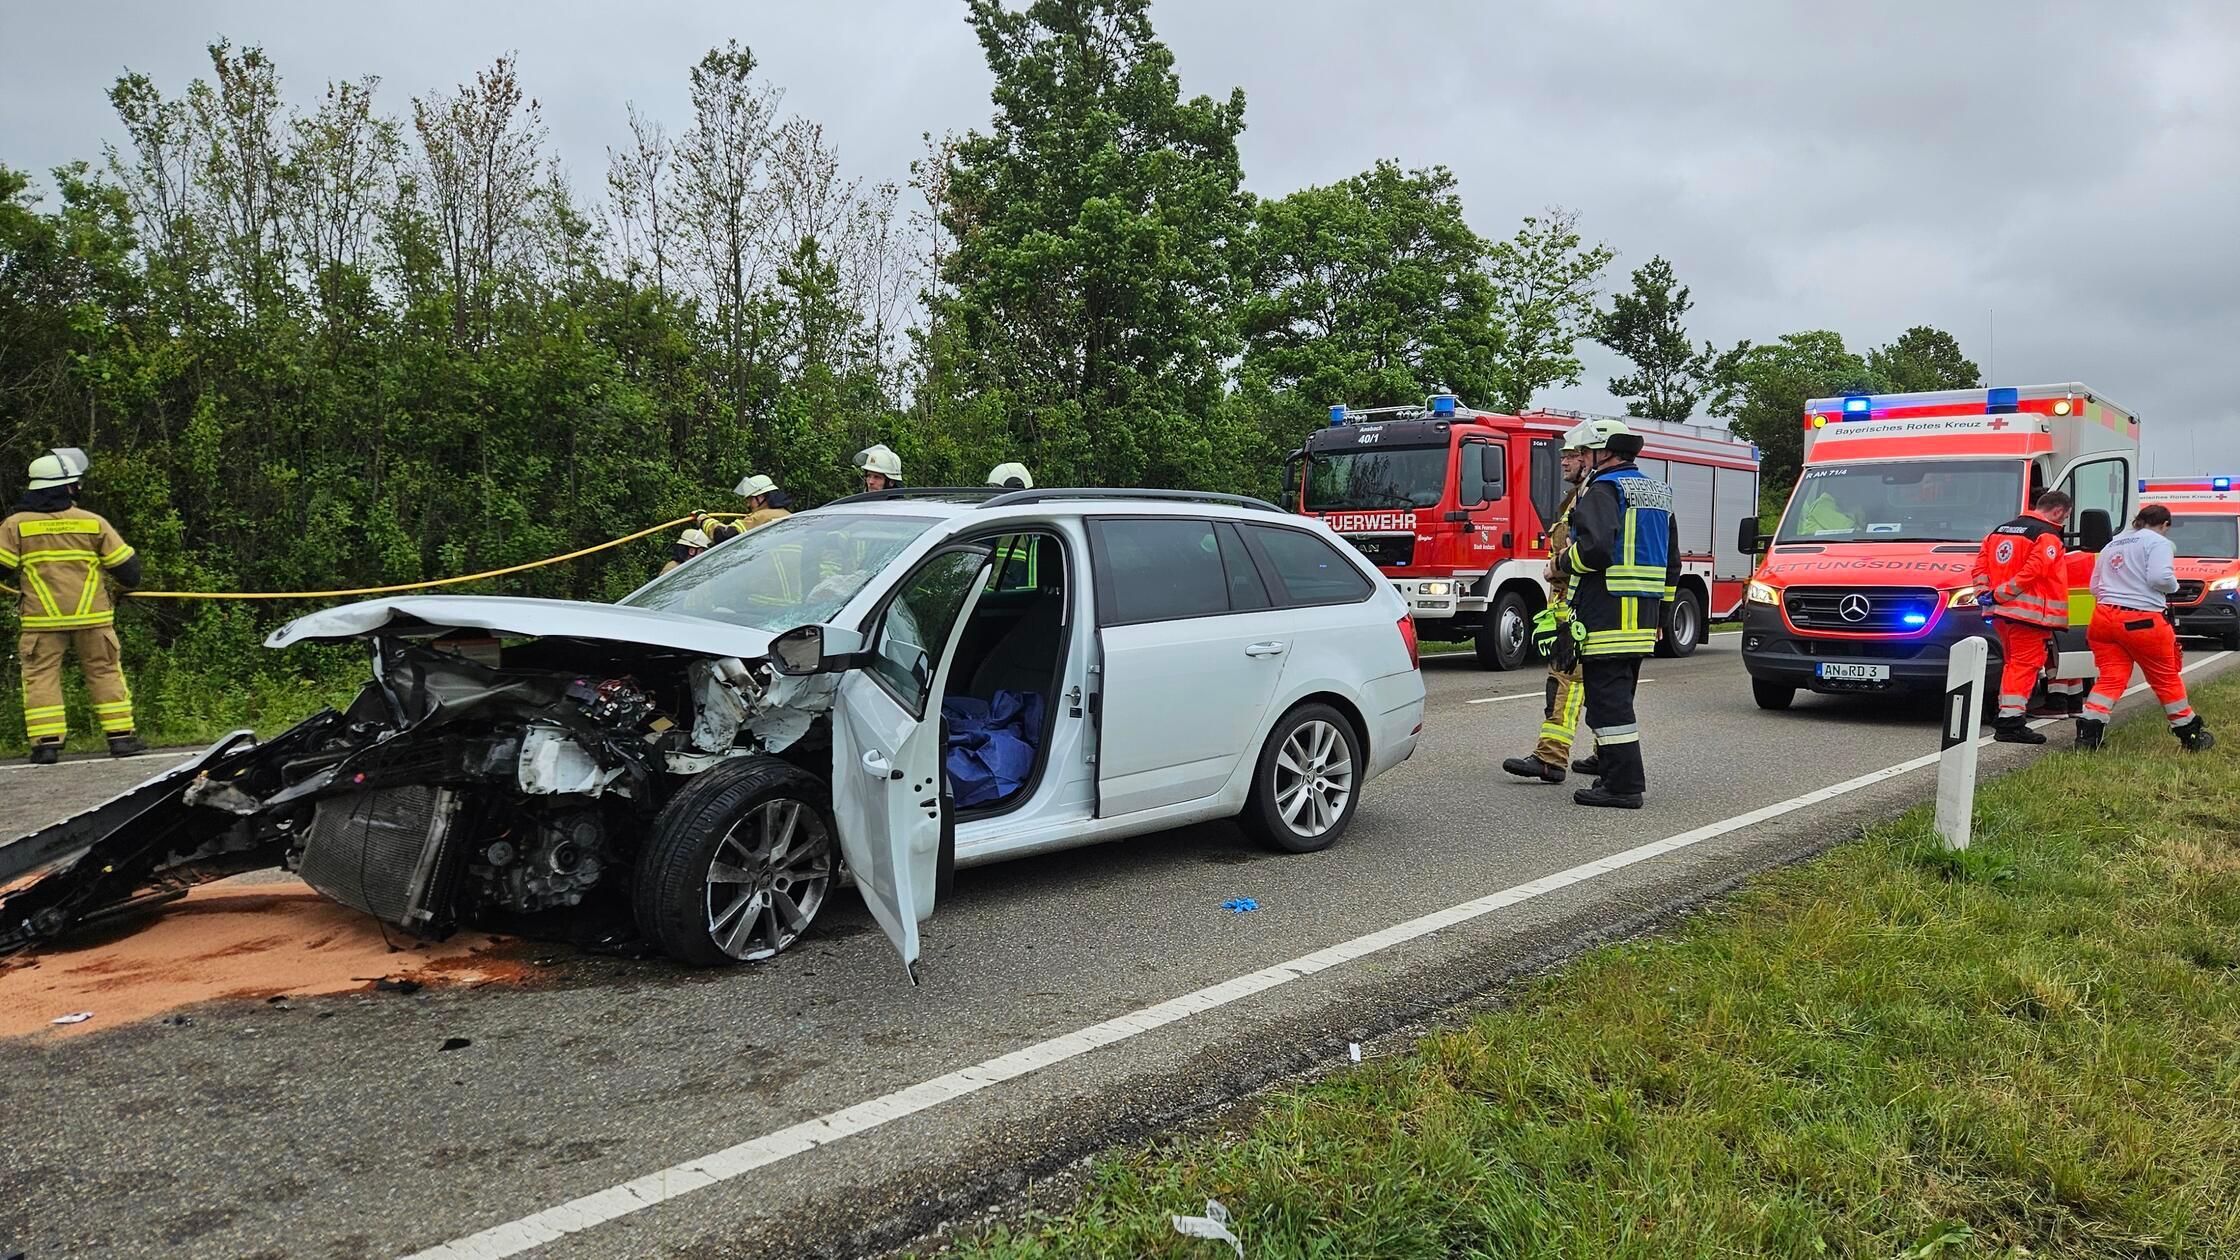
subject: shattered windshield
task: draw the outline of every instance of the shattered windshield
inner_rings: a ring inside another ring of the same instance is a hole
[[[2212,559],[2240,559],[2240,517],[2207,515],[2180,515],[2174,517],[2169,536],[2178,557]]]
[[[2013,518],[2021,510],[2025,464],[2015,460],[1950,461],[1938,460],[1849,463],[1806,467],[1778,532],[1777,542],[1941,542],[1980,543],[1993,529]]]
[[[899,554],[937,521],[932,517],[814,512],[784,518],[718,544],[621,600],[623,606],[664,610],[771,631],[828,621]]]
[[[1408,509],[1436,506],[1441,501],[1448,461],[1447,446],[1411,448],[1376,448],[1311,455],[1306,491],[1306,510],[1317,513],[1348,510]]]

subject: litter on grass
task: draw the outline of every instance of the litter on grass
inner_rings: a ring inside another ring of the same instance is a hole
[[[1206,1203],[1204,1216],[1189,1216],[1175,1215],[1170,1218],[1177,1233],[1187,1237],[1226,1242],[1233,1248],[1236,1256],[1243,1257],[1244,1251],[1241,1242],[1229,1228],[1230,1214],[1222,1203],[1209,1199]]]

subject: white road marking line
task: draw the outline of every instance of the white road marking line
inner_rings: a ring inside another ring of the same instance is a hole
[[[1407,942],[1932,765],[1943,755],[1935,751],[1813,791],[1423,916],[1056,1037],[788,1127],[412,1254],[406,1260],[500,1260],[888,1123]],[[2228,655],[2220,651],[2183,667],[2188,672]],[[2142,683],[2126,689],[2126,697],[2144,689]]]
[[[1464,701],[1468,705],[1478,705],[1520,699],[1545,699],[1545,691],[1539,692],[1513,693]],[[1645,678],[1638,680],[1637,686],[1645,686],[1657,680]]]

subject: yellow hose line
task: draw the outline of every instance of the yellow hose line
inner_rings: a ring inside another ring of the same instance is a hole
[[[292,592],[187,592],[130,590],[121,593],[135,598],[193,600],[265,600],[351,597],[386,594],[463,584],[530,570],[579,558],[635,541],[694,520],[692,515],[650,527],[622,537],[557,556],[475,574],[409,583],[351,589]],[[746,514],[737,512],[701,513],[699,519],[736,519]],[[15,588],[0,584],[0,591],[19,595]]]

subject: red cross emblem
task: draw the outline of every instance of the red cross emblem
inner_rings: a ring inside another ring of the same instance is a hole
[[[2011,423],[2003,416],[1993,417],[1988,423],[1987,426],[1995,431],[2002,430]]]

